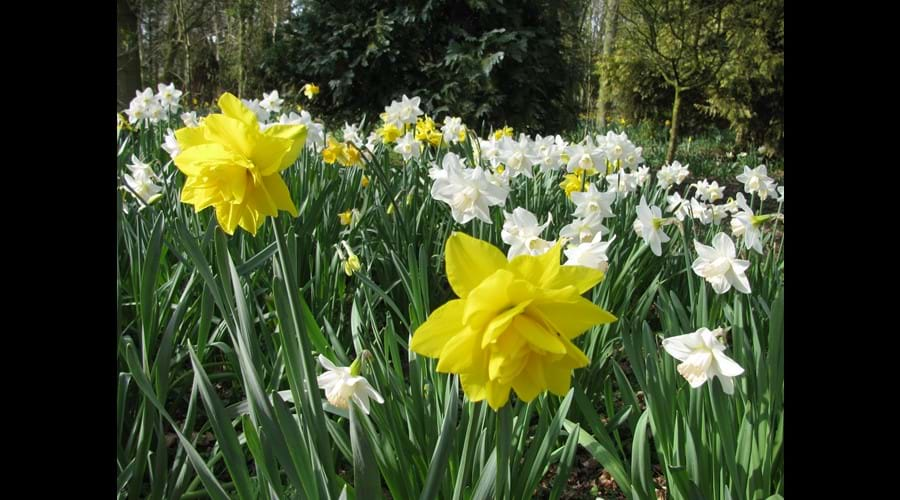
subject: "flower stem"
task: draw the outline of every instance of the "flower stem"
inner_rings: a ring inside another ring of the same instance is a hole
[[[511,446],[512,414],[509,402],[496,413],[496,437],[497,471],[495,487],[495,498],[498,500],[505,500],[509,498],[510,494],[510,458],[509,453]]]

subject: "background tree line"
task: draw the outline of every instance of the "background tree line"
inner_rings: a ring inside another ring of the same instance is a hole
[[[651,120],[670,129],[669,157],[674,156],[681,134],[698,132],[710,125],[734,128],[739,142],[764,143],[783,151],[784,0],[538,0],[514,2],[495,0],[257,0],[117,0],[117,109],[123,109],[139,87],[171,81],[200,102],[211,101],[225,89],[251,98],[274,88],[295,96],[306,82],[318,83],[323,91],[309,107],[314,114],[332,122],[356,121],[363,113],[371,123],[387,103],[403,94],[420,96],[432,113],[454,113],[474,127],[508,124],[529,132],[555,132],[571,129],[589,117],[604,127],[610,115],[630,121]]]

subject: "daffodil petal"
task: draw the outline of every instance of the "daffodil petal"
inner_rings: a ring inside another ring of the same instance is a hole
[[[256,114],[248,108],[234,95],[226,92],[218,99],[218,105],[225,115],[241,122],[250,127],[259,127],[259,123]]]
[[[473,354],[478,348],[478,339],[476,333],[470,328],[466,328],[454,336],[446,343],[440,354],[440,358],[436,370],[443,373],[460,373],[466,371],[474,363]]]
[[[263,135],[276,137],[292,141],[292,146],[284,156],[279,167],[279,171],[291,166],[297,159],[305,143],[308,131],[306,125],[293,125],[275,124],[268,127],[263,133]]]
[[[513,331],[524,338],[529,343],[535,347],[544,351],[557,354],[566,354],[566,348],[558,336],[549,332],[541,325],[526,315],[520,315],[515,317],[512,323],[512,327]]]
[[[297,209],[292,201],[291,196],[286,184],[278,173],[268,176],[262,177],[262,180],[269,195],[275,203],[277,208],[288,212],[295,217],[299,215]]]
[[[540,288],[547,288],[546,283],[559,283],[557,276],[560,268],[560,258],[561,246],[558,242],[549,250],[543,254],[538,256],[533,256],[526,254],[520,255],[511,260],[508,265],[508,269],[521,278]]]
[[[203,127],[207,141],[225,145],[234,152],[248,159],[252,157],[254,150],[255,139],[254,135],[259,135],[258,130],[254,131],[241,121],[224,115],[213,114],[206,117],[204,121]]]
[[[453,290],[460,298],[464,298],[483,281],[499,269],[505,269],[507,265],[507,260],[504,254],[497,248],[485,242],[459,232],[455,232],[448,238],[445,248],[446,269],[449,282]]]
[[[548,304],[532,304],[529,310],[529,315],[533,312],[565,337],[570,339],[579,336],[592,326],[614,322],[617,318],[585,298],[579,296],[570,302],[560,302]]]
[[[464,304],[463,300],[458,299],[449,301],[431,313],[427,321],[418,327],[414,333],[409,347],[412,351],[424,356],[435,358],[439,357],[447,342],[465,328],[461,321]]]

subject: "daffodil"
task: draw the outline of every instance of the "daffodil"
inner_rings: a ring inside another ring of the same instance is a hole
[[[436,147],[440,145],[443,139],[442,133],[436,129],[434,120],[426,115],[416,121],[415,138],[418,141],[427,142]]]
[[[341,241],[341,244],[347,253],[346,258],[338,245],[337,249],[337,253],[342,262],[342,266],[344,271],[347,276],[351,276],[356,272],[360,270],[362,266],[358,257],[346,241]]]
[[[579,191],[587,192],[590,186],[584,182],[584,170],[579,170],[574,173],[565,175],[564,180],[559,185],[563,190],[568,198],[571,198],[572,193]]]
[[[733,394],[734,388],[733,377],[741,375],[745,370],[733,360],[724,354],[725,346],[718,338],[724,334],[722,327],[711,331],[707,328],[701,328],[695,332],[664,339],[662,344],[666,352],[681,362],[677,367],[677,371],[687,380],[692,388],[697,388],[713,377],[717,377],[722,385],[723,391],[727,394]]]
[[[321,389],[325,391],[326,397],[330,404],[340,409],[348,409],[351,400],[368,416],[370,409],[369,399],[373,400],[380,404],[384,404],[384,399],[371,385],[365,378],[360,375],[361,369],[361,358],[357,358],[349,367],[338,367],[321,353],[318,357],[318,362],[326,370],[317,377],[317,383]]]
[[[210,206],[214,206],[219,224],[227,234],[233,234],[238,225],[254,235],[267,216],[276,216],[281,209],[296,217],[298,213],[280,172],[292,165],[298,156],[305,141],[306,131],[305,126],[274,125],[261,132],[256,115],[231,93],[224,93],[217,102],[224,113],[208,115],[198,127],[180,129],[174,133],[182,151],[174,159],[175,166],[187,176],[181,195],[181,202],[193,205],[198,212]]]
[[[499,140],[503,137],[513,137],[514,131],[512,127],[506,126],[501,129],[494,131],[493,137],[495,140]]]
[[[377,130],[378,134],[382,137],[382,142],[386,144],[392,143],[396,141],[404,133],[393,123],[386,123],[385,125]]]
[[[359,210],[354,208],[338,214],[341,225],[346,226],[351,226],[351,230],[356,224],[360,218],[360,214]]]
[[[421,355],[438,359],[437,372],[458,374],[465,393],[471,401],[486,400],[495,411],[507,404],[511,388],[521,401],[530,401],[546,390],[561,396],[568,392],[573,369],[589,365],[590,361],[571,341],[593,326],[616,321],[616,317],[581,296],[603,279],[603,272],[583,267],[560,265],[560,243],[541,256],[521,255],[511,261],[495,246],[455,231],[448,240],[445,248],[447,277],[453,290],[459,298],[448,302],[433,312],[426,322],[416,330],[411,340],[410,349]]]
[[[303,91],[304,95],[311,100],[321,91],[317,85],[310,83],[304,84]]]

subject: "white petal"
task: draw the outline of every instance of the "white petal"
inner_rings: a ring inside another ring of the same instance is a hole
[[[723,375],[730,377],[741,375],[745,370],[722,352],[714,349],[713,354],[717,367],[717,371]]]

